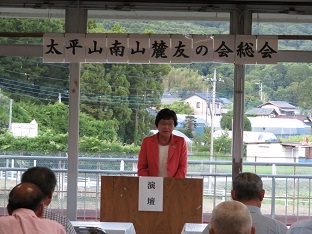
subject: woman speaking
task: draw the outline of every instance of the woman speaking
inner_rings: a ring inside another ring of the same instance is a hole
[[[172,134],[174,129],[177,125],[177,117],[175,112],[167,108],[166,108],[159,111],[157,115],[155,120],[155,124],[159,132],[151,136],[145,137],[142,142],[141,148],[139,153],[138,164],[138,176],[153,176],[166,177],[185,178],[187,170],[187,148],[185,138]]]

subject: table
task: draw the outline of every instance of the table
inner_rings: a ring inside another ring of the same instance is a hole
[[[99,222],[91,221],[93,222],[83,221],[71,221],[71,222],[74,227],[97,227],[101,228],[106,231],[107,234],[136,234],[133,223],[123,222]]]
[[[181,233],[182,234],[208,234],[209,232],[209,228],[208,224],[196,223],[185,223],[185,224]]]

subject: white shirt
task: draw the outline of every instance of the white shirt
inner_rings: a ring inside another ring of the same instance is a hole
[[[287,234],[312,234],[312,219],[308,219],[306,220],[298,221],[292,224],[289,229],[288,228]]]
[[[263,215],[262,214],[260,208],[255,206],[251,206],[247,205],[247,207],[249,210],[252,217],[253,222],[253,226],[255,226],[256,230],[256,234],[286,234],[287,230],[288,230],[286,225],[276,220]]]
[[[168,155],[169,145],[165,146],[163,146],[159,145],[159,171],[158,176],[162,177],[166,177],[168,176],[167,167],[167,163]]]

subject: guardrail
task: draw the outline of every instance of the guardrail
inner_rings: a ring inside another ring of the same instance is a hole
[[[273,162],[267,163],[259,162],[243,162],[243,171],[248,171],[256,173],[262,178],[266,192],[264,200],[261,207],[263,214],[280,220],[288,225],[297,220],[311,217],[311,206],[312,196],[311,192],[312,180],[311,170],[312,164],[306,163],[285,163]],[[99,220],[100,212],[101,175],[137,176],[136,171],[137,158],[105,158],[79,157],[78,180],[77,209],[78,220]],[[21,174],[28,168],[34,166],[45,166],[51,168],[55,173],[58,180],[58,184],[50,208],[61,214],[66,215],[67,199],[67,157],[53,156],[16,156],[0,155],[0,215],[6,215],[7,196],[9,192],[20,180]],[[231,199],[230,195],[232,179],[232,161],[189,160],[187,177],[192,178],[203,178],[204,183],[203,198],[203,213],[204,221],[208,221],[210,213],[216,204],[222,201]]]

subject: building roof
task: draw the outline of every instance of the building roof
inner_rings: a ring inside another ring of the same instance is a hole
[[[245,113],[247,115],[265,116],[269,116],[269,115],[273,114],[277,115],[277,113],[274,108],[254,108],[250,110]]]
[[[171,104],[175,101],[179,101],[182,99],[173,94],[169,92],[168,93],[164,93],[161,98],[161,103],[164,104]]]
[[[265,126],[267,128],[302,128],[300,129],[307,127],[307,125],[301,121],[296,119],[282,118],[266,118],[252,117],[248,117],[249,121],[250,120],[252,127],[253,128],[261,128]]]
[[[297,109],[297,107],[285,101],[269,101],[269,102],[262,104],[258,106],[260,108],[266,105],[270,105],[269,104],[276,106],[281,109]]]
[[[150,115],[155,116],[156,116],[158,112],[155,110],[151,108],[147,108],[145,109]]]
[[[190,95],[183,99],[185,100],[190,98],[194,96],[197,96],[201,98],[207,102],[207,101],[211,102],[212,100],[212,95],[209,93],[194,93]],[[217,97],[215,98],[215,102],[224,103],[222,99]]]
[[[223,102],[223,104],[230,104],[231,102],[229,99],[225,98],[220,98]]]

